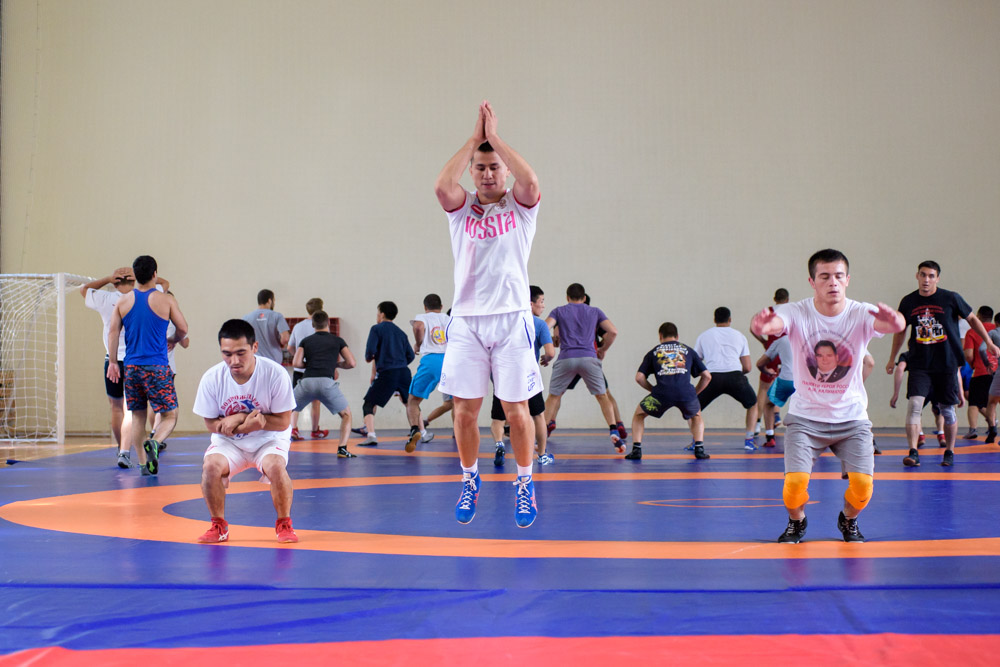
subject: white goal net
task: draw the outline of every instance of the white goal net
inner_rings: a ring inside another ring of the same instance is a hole
[[[65,300],[67,291],[79,288],[91,279],[58,272],[54,274],[0,274],[0,441],[63,441],[65,434],[66,365],[65,360]]]

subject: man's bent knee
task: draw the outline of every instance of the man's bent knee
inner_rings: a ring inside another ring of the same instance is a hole
[[[845,493],[845,499],[851,506],[860,511],[866,507],[872,497],[873,491],[873,476],[863,473],[849,472],[849,486]]]
[[[809,499],[808,490],[807,492],[810,477],[809,473],[794,472],[785,474],[783,490],[783,498],[786,508],[790,509],[796,509],[805,505]]]
[[[908,399],[908,410],[906,420],[906,424],[920,424],[921,420],[921,414],[925,401],[925,397],[919,396],[915,396]]]
[[[940,406],[940,411],[946,425],[951,425],[957,423],[957,417],[955,405],[948,405],[946,406]]]

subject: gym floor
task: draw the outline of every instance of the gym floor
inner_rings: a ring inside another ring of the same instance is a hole
[[[788,518],[782,503],[782,435],[776,449],[744,453],[741,432],[709,430],[705,442],[712,459],[699,462],[682,449],[691,439],[685,431],[647,431],[642,462],[626,461],[613,452],[604,432],[556,430],[549,442],[556,463],[535,469],[538,521],[524,530],[514,525],[513,457],[496,469],[489,434],[484,432],[480,468],[484,482],[475,521],[459,526],[453,514],[460,487],[456,448],[446,427],[413,454],[403,452],[403,433],[381,432],[377,448],[350,447],[359,458],[337,459],[335,440],[294,442],[288,469],[296,488],[292,514],[299,544],[277,545],[270,494],[252,470],[235,477],[228,495],[229,543],[214,546],[194,543],[209,524],[198,481],[207,435],[171,438],[156,478],[117,468],[113,449],[92,440],[72,440],[59,446],[6,448],[7,465],[0,470],[0,571],[4,614],[0,632],[0,664],[203,664],[350,660],[362,664],[539,663],[588,665],[635,657],[673,663],[753,664],[789,659],[801,664],[995,664],[1000,642],[1000,527],[993,514],[1000,500],[1000,446],[962,441],[952,468],[943,468],[934,438],[923,448],[920,468],[902,467],[906,448],[901,429],[879,431],[874,499],[858,521],[867,543],[845,545],[835,524],[846,486],[835,457],[820,458],[810,483],[809,530],[801,545],[776,544]]]

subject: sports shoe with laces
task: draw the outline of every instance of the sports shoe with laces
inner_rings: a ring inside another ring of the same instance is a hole
[[[947,446],[946,436],[941,432],[937,437],[939,448],[946,448]]]
[[[774,417],[774,427],[776,428],[781,425],[782,421],[781,420],[781,413],[776,411]]]
[[[526,528],[532,525],[537,515],[537,509],[533,483],[531,475],[516,478],[514,485],[516,490],[515,519],[518,526],[522,528]]]
[[[746,438],[744,446],[745,451],[752,452],[758,449],[753,438]]]
[[[642,452],[640,447],[633,445],[632,449],[629,453],[624,456],[625,459],[630,460],[641,460],[642,456]]]
[[[991,444],[995,442],[997,438],[998,434],[997,428],[995,426],[991,427],[988,427],[985,438],[984,442],[987,444]]]
[[[420,443],[428,443],[434,439],[434,433],[425,430],[422,434],[420,439]]]
[[[460,523],[467,524],[471,522],[475,515],[481,481],[478,471],[474,474],[463,471],[462,481],[463,487],[455,511],[456,520]]]
[[[362,426],[358,428],[351,428],[351,432],[361,436],[367,436],[368,432],[366,426]]]
[[[611,443],[616,452],[621,453],[625,453],[625,441],[618,435],[617,429],[610,433],[610,437]]]
[[[301,436],[297,427],[292,429],[291,438],[292,441],[301,441],[305,439]]]
[[[917,448],[922,448],[924,445],[926,441],[925,436],[922,432],[918,436],[917,444]]]
[[[143,444],[143,448],[147,456],[147,460],[145,467],[150,475],[156,475],[158,472],[158,442],[152,439],[146,439]]]
[[[551,453],[546,453],[538,456],[538,461],[539,465],[548,465],[554,463],[554,457]]]
[[[685,451],[691,451],[693,452],[695,448],[695,442],[693,439],[689,445],[685,447]]]
[[[776,441],[773,434],[767,436],[763,444],[763,448],[764,447],[772,448],[776,446]]]
[[[130,453],[125,451],[120,451],[117,457],[117,463],[118,467],[123,469],[127,469],[131,468]]]
[[[158,443],[158,453],[162,453],[167,447],[167,445],[166,441],[164,441]]]
[[[378,442],[374,435],[368,433],[365,438],[362,442],[358,443],[358,446],[363,446],[368,447],[373,446],[377,446]]]
[[[278,543],[291,543],[298,542],[298,538],[293,529],[290,517],[286,517],[284,518],[280,518],[276,521],[275,528]]]
[[[337,452],[338,458],[355,458],[358,456],[350,451],[344,446],[339,447]]]
[[[547,435],[551,435],[554,431],[556,428],[556,421],[554,420],[550,420],[547,424],[546,426],[547,430]]]
[[[778,543],[799,543],[805,535],[807,527],[807,517],[800,520],[795,520],[790,518],[785,530],[778,538]]]
[[[954,460],[954,454],[953,450],[945,450],[941,463],[942,466],[950,467],[953,466]]]
[[[908,455],[904,457],[903,462],[904,466],[909,467],[915,467],[920,465],[920,460],[918,451],[915,449],[910,449]]]
[[[838,527],[842,534],[845,542],[864,542],[865,538],[859,529],[857,519],[855,518],[847,518],[841,510],[838,519]]]
[[[504,464],[505,453],[505,449],[504,445],[502,441],[495,442],[495,447],[494,466],[498,467],[502,467]]]
[[[881,455],[882,453],[881,449],[878,447],[877,443],[873,438],[873,442],[874,454],[877,455]]]
[[[227,541],[229,536],[229,524],[223,519],[219,519],[213,518],[209,529],[201,536],[196,540],[200,543],[218,543]]]
[[[321,440],[326,439],[329,433],[329,430],[325,429],[312,430],[311,435],[312,439],[317,440]]]
[[[963,439],[970,440],[976,440],[978,436],[976,428],[970,428],[967,433],[963,437]]]
[[[623,423],[624,422],[618,422],[616,425],[619,435],[623,441],[628,438],[628,433]]]
[[[404,448],[407,453],[412,453],[416,448],[417,444],[420,439],[420,430],[415,426],[411,426],[407,441]]]
[[[702,460],[711,458],[709,454],[704,450],[704,445],[694,445],[693,448],[694,455],[696,459],[700,459]]]

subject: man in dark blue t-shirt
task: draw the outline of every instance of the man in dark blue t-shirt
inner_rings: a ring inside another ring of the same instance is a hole
[[[640,401],[633,416],[633,449],[625,458],[632,460],[641,460],[641,441],[644,431],[644,421],[647,415],[658,418],[671,407],[679,408],[684,419],[688,420],[694,441],[694,452],[697,459],[711,458],[704,450],[704,425],[697,396],[710,383],[711,375],[699,355],[690,347],[678,341],[678,331],[675,324],[666,321],[659,328],[660,344],[645,355],[636,375],[636,382],[651,393]],[[649,375],[656,375],[656,386],[652,385],[648,380]],[[699,377],[698,385],[692,388],[691,377]]]
[[[365,359],[369,362],[374,362],[372,383],[364,398],[363,411],[365,426],[367,430],[366,439],[358,446],[374,446],[378,444],[374,426],[374,418],[375,406],[384,407],[395,392],[399,392],[402,403],[406,404],[412,378],[408,365],[415,359],[415,354],[407,336],[393,321],[398,313],[398,308],[392,301],[385,301],[378,304],[377,311],[377,324],[371,327],[366,346]]]
[[[920,426],[920,413],[926,400],[935,401],[943,414],[946,446],[941,465],[949,466],[953,465],[954,447],[958,427],[955,409],[961,397],[956,371],[965,361],[958,325],[959,318],[967,320],[972,329],[985,340],[987,336],[985,329],[968,304],[958,293],[938,288],[941,267],[936,261],[927,260],[919,264],[917,273],[918,289],[902,298],[898,309],[911,329],[908,351],[907,368],[908,372],[907,387],[908,408],[906,420],[906,431],[910,453],[902,460],[905,466],[918,466],[920,461],[917,448]],[[896,356],[901,348],[906,329],[893,335],[890,360],[886,367],[887,374],[894,374]],[[991,343],[990,352],[996,354],[998,349]]]

